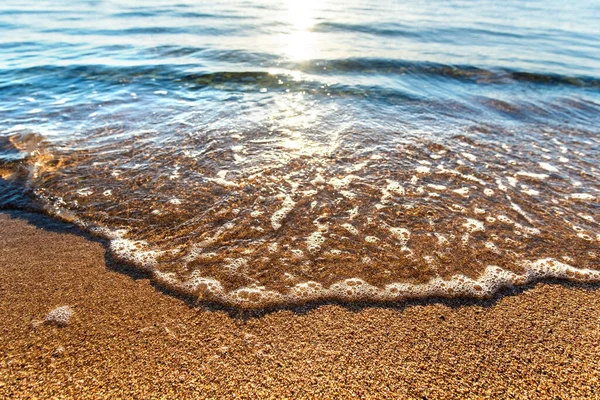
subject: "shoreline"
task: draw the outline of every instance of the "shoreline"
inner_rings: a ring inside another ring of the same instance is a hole
[[[500,296],[489,301],[463,300],[409,302],[394,306],[313,305],[274,310],[250,318],[236,317],[234,311],[194,305],[153,286],[146,275],[133,271],[122,272],[112,264],[103,245],[75,228],[42,215],[18,211],[0,211],[0,318],[3,322],[0,349],[0,397],[14,398],[35,397],[89,398],[122,397],[181,397],[204,398],[227,397],[289,397],[488,398],[533,397],[592,398],[600,395],[600,322],[600,292],[597,285],[541,282],[515,291],[519,294]],[[67,304],[75,311],[68,325],[61,327],[40,323],[51,309]]]

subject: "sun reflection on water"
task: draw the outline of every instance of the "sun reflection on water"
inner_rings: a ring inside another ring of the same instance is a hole
[[[315,16],[317,9],[318,1],[314,0],[288,0],[287,5],[287,17],[290,28],[290,32],[283,37],[285,53],[291,60],[307,60],[313,57],[317,45],[316,36],[311,30],[315,23]]]

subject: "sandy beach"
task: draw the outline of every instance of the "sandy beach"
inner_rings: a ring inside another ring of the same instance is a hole
[[[598,398],[600,394],[600,294],[598,286],[545,282],[483,302],[435,300],[400,304],[395,307],[327,305],[274,311],[260,315],[240,315],[232,311],[194,304],[159,290],[144,275],[112,263],[102,243],[65,224],[37,214],[9,211],[0,214],[0,321],[0,398],[430,398]],[[65,304],[75,310],[67,326],[61,327],[42,322],[49,311]]]

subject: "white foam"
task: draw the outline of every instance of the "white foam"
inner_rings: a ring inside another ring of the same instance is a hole
[[[310,253],[314,253],[320,250],[321,249],[321,245],[325,242],[325,237],[324,237],[322,232],[318,230],[312,233],[307,237],[306,242],[307,249]]]
[[[400,246],[405,246],[408,242],[410,238],[411,233],[408,229],[404,228],[396,227],[390,227],[389,229],[392,234],[397,240],[398,241]]]
[[[348,186],[352,181],[352,180],[359,179],[359,180],[363,178],[353,175],[348,175],[341,179],[335,177],[330,179],[329,184],[335,188],[333,189],[339,190]]]
[[[474,162],[478,159],[477,158],[475,155],[468,153],[464,152],[463,154],[462,152],[462,156],[468,159],[469,161]]]
[[[146,250],[148,244],[144,241],[135,241],[123,238],[115,238],[110,243],[110,249],[117,257],[127,262],[132,263],[146,270],[152,270],[157,263],[157,259],[163,252],[152,250]]]
[[[525,185],[522,185],[522,189],[521,191],[526,194],[532,196],[538,196],[540,192],[538,190],[532,189]]]
[[[474,219],[468,218],[467,218],[465,223],[463,225],[467,230],[469,233],[478,232],[484,232],[485,230],[485,225],[482,221]]]
[[[241,258],[233,259],[229,258],[224,260],[227,262],[223,267],[229,270],[236,272],[238,272],[238,270],[242,269],[248,264],[248,260],[245,258]]]
[[[464,178],[470,181],[472,181],[478,183],[483,186],[485,186],[487,183],[473,175],[467,174],[468,175],[463,175]]]
[[[234,182],[220,178],[212,178],[209,177],[205,178],[205,179],[212,182],[222,186],[229,187],[239,187],[237,186],[239,185]]]
[[[493,242],[489,241],[485,243],[485,247],[491,251],[497,254],[500,254],[500,251],[497,246]]]
[[[352,225],[348,223],[344,223],[344,224],[340,225],[349,232],[354,235],[358,235],[359,233],[358,229],[356,228]]]
[[[542,169],[552,172],[557,172],[560,170],[554,166],[553,165],[546,162],[540,162],[539,164]]]
[[[85,188],[84,188],[77,190],[77,194],[83,197],[85,197],[89,196],[94,193],[92,189],[91,191],[91,188],[87,187]]]
[[[303,258],[304,256],[304,252],[302,250],[298,249],[292,249],[291,251],[292,255],[296,258]]]
[[[274,230],[278,230],[282,226],[281,222],[286,216],[294,207],[295,203],[289,195],[285,196],[285,197],[281,208],[273,213],[271,217],[271,223]]]
[[[350,191],[344,190],[339,191],[339,193],[346,198],[351,199],[353,199],[357,197],[356,193]]]
[[[441,191],[445,191],[447,188],[447,186],[435,184],[428,184],[427,186],[435,190]]]
[[[431,172],[431,168],[426,166],[420,165],[422,166],[420,166],[416,168],[416,172],[420,174],[428,174]]]
[[[337,282],[326,288],[317,282],[309,281],[295,284],[287,294],[270,291],[259,285],[253,285],[226,293],[219,282],[199,276],[196,272],[187,282],[177,284],[172,275],[158,273],[156,277],[170,285],[176,285],[179,289],[195,295],[200,291],[210,293],[212,297],[227,304],[252,307],[253,303],[259,306],[282,303],[293,303],[334,298],[349,300],[357,300],[366,299],[384,301],[398,301],[403,299],[439,296],[444,297],[468,297],[481,298],[490,297],[501,288],[527,284],[533,281],[546,278],[559,278],[585,282],[600,282],[600,271],[576,268],[551,258],[522,262],[523,273],[519,274],[491,265],[487,266],[479,278],[474,279],[458,274],[446,279],[439,277],[432,279],[428,282],[419,284],[403,283],[391,283],[381,288],[373,286],[359,278],[352,278]],[[492,251],[495,245],[489,246]]]
[[[595,196],[585,193],[574,193],[570,195],[572,199],[585,200],[594,200],[595,198]]]
[[[389,180],[387,180],[387,186],[381,190],[382,194],[381,201],[382,205],[388,203],[393,194],[396,194],[401,196],[405,196],[405,191],[404,187],[397,182]]]
[[[326,182],[324,178],[319,174],[317,174],[314,179],[309,182],[314,186],[316,186],[324,184]]]
[[[507,187],[503,184],[501,178],[497,178],[496,181],[497,186],[499,190],[503,191],[507,191]]]
[[[508,217],[504,215],[498,215],[497,218],[500,221],[507,224],[513,224],[516,222],[514,221]]]
[[[354,219],[358,214],[359,210],[359,206],[357,206],[352,209],[348,211],[350,220],[351,219]]]
[[[542,180],[543,180],[549,177],[549,175],[545,174],[541,174],[528,172],[524,171],[520,171],[516,173],[516,175],[521,176],[523,176],[535,179]]]
[[[449,244],[449,241],[447,237],[441,233],[435,232],[434,234],[438,240],[438,244],[442,246],[445,246]]]
[[[469,197],[469,194],[470,188],[466,187],[463,187],[459,189],[452,190],[452,192],[456,193],[464,197]]]

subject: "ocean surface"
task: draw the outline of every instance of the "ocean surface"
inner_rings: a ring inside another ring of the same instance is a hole
[[[391,301],[428,296],[487,297],[501,288],[547,278],[600,281],[600,2],[435,0],[406,2],[385,0],[219,1],[61,1],[3,0],[0,4],[0,208],[36,208],[109,240],[112,257],[148,271],[157,283],[205,301],[250,308],[328,300],[357,301]]]

